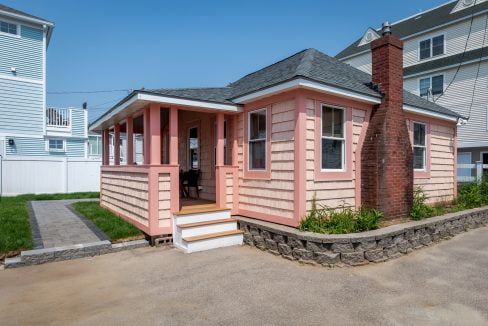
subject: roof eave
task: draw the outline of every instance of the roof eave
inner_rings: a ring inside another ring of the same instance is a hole
[[[106,122],[112,120],[116,115],[121,113],[132,104],[137,104],[138,101],[141,102],[141,106],[143,106],[150,102],[156,102],[164,104],[181,106],[192,107],[217,111],[234,112],[241,112],[242,108],[238,105],[219,103],[171,96],[163,95],[147,91],[136,90],[134,91],[123,99],[99,118],[89,125],[89,131],[99,131],[103,129]]]
[[[3,10],[0,9],[0,14],[7,17],[14,19],[21,20],[31,24],[38,25],[42,26],[45,29],[46,33],[46,47],[48,46],[51,38],[53,29],[54,27],[54,23],[47,20],[32,17],[24,15]]]
[[[450,115],[432,111],[424,108],[422,108],[415,106],[404,104],[403,106],[403,110],[407,112],[413,113],[438,119],[445,120],[457,123],[459,119],[466,119],[460,115]]]
[[[318,91],[342,97],[351,98],[363,102],[373,104],[377,104],[381,103],[381,97],[378,93],[377,97],[343,88],[319,82],[303,77],[299,77],[297,78],[293,78],[283,82],[242,95],[232,98],[232,101],[236,103],[247,103],[258,99],[264,97],[298,88],[304,88]]]

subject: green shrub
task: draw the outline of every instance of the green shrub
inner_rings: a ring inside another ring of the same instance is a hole
[[[486,195],[483,195],[481,190],[484,186],[480,184],[474,183],[468,183],[470,184],[461,185],[458,190],[457,205],[462,209],[469,209],[482,206],[486,203]]]
[[[434,216],[436,210],[432,207],[428,206],[426,203],[427,197],[423,191],[419,186],[414,189],[414,195],[412,209],[410,215],[413,220],[420,220],[425,218]]]
[[[362,208],[358,210],[354,210],[344,205],[338,209],[333,209],[326,206],[317,207],[315,195],[312,202],[312,208],[305,218],[300,223],[299,230],[319,233],[334,234],[342,234],[367,231],[368,230],[377,229],[383,216],[383,213],[377,210]]]

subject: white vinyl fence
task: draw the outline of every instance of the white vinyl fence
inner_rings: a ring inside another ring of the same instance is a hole
[[[462,183],[465,182],[480,182],[484,173],[488,173],[488,164],[483,164],[479,161],[474,164],[457,164],[457,172],[458,182]]]
[[[100,187],[100,169],[101,161],[98,159],[87,159],[58,157],[41,157],[37,158],[31,157],[12,157],[0,158],[0,195],[5,196],[10,196],[31,193],[61,193],[82,192],[91,191],[98,192]]]

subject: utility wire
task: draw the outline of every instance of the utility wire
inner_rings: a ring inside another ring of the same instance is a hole
[[[477,3],[478,0],[475,0],[473,6],[471,17],[470,25],[465,44],[463,52],[455,73],[453,77],[446,88],[443,92],[443,93],[438,96],[437,99],[432,98],[434,103],[438,101],[447,91],[453,83],[457,76],[464,60],[465,54],[466,54],[468,45],[472,30],[475,12],[475,7]]]
[[[478,63],[477,71],[472,92],[472,96],[470,106],[469,108],[468,119],[469,120],[474,102],[475,92],[480,71],[482,58],[483,58],[484,46],[486,39],[488,27],[488,14],[486,15],[484,33],[482,44],[480,57]]]
[[[105,90],[85,91],[62,91],[46,92],[49,94],[63,95],[64,94],[85,94],[102,93],[121,92],[125,92],[130,93],[131,90],[129,89],[117,89],[115,90]]]

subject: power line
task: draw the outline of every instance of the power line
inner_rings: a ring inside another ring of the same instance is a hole
[[[129,89],[116,89],[114,90],[105,90],[85,91],[61,91],[48,92],[46,93],[56,95],[71,94],[84,94],[103,93],[121,92],[125,92],[129,93],[132,91]]]
[[[475,92],[477,84],[477,79],[478,81],[480,71],[482,58],[483,58],[484,46],[486,40],[488,25],[488,13],[486,16],[485,22],[485,26],[483,39],[480,57],[478,63],[477,71],[472,92],[472,96],[468,115],[468,120],[470,117],[471,113],[474,102]]]
[[[453,77],[446,88],[443,93],[438,96],[437,99],[432,98],[434,103],[438,101],[447,91],[453,83],[457,76],[464,60],[465,54],[466,54],[468,45],[472,30],[475,12],[476,12],[475,7],[478,0],[475,0],[472,9],[471,19],[470,26],[464,48],[461,58],[455,73]]]

